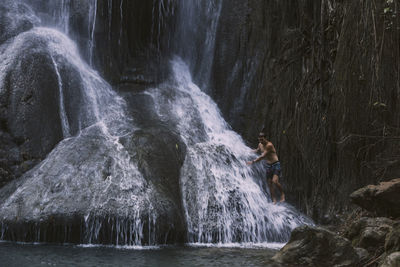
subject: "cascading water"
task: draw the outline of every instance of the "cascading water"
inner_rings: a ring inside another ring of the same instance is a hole
[[[178,23],[176,36],[177,42],[176,49],[176,53],[186,61],[195,77],[196,82],[206,93],[208,90],[211,72],[211,68],[214,57],[214,50],[217,28],[222,7],[223,1],[212,0],[210,1],[201,0],[199,1],[180,1],[178,11]]]
[[[89,58],[90,66],[93,66],[93,51],[95,43],[95,40],[94,35],[96,26],[97,10],[97,0],[91,0],[89,6],[89,12],[90,16],[89,23],[89,27],[88,31],[90,36],[89,37]]]
[[[58,66],[53,56],[51,57],[57,77],[57,78],[59,90],[59,110],[62,127],[63,135],[64,139],[65,138],[69,137],[71,135],[70,130],[70,128],[67,116],[65,110],[64,96],[62,80],[61,76],[58,69]]]
[[[41,242],[51,240],[86,243],[108,243],[130,245],[148,245],[171,242],[208,243],[249,243],[284,242],[288,240],[291,230],[298,225],[312,222],[288,205],[272,205],[256,181],[263,179],[261,168],[250,168],[243,163],[253,155],[239,135],[232,131],[220,114],[217,105],[194,83],[189,69],[196,69],[203,86],[207,87],[218,19],[221,9],[221,3],[217,1],[200,1],[193,7],[186,1],[181,3],[180,17],[189,10],[187,18],[198,8],[207,8],[200,13],[207,18],[204,42],[200,53],[194,58],[189,55],[196,47],[196,42],[183,43],[183,49],[175,49],[185,59],[175,58],[171,64],[173,74],[169,81],[139,93],[135,92],[121,97],[91,67],[93,61],[97,10],[97,0],[89,2],[89,65],[81,59],[75,44],[64,34],[54,29],[40,27],[21,33],[0,46],[0,91],[7,87],[7,74],[17,63],[26,43],[34,42],[43,45],[55,75],[59,105],[59,120],[64,138],[41,163],[18,179],[0,189],[0,239]],[[165,172],[155,172],[147,155],[159,150],[165,151],[167,155],[156,159],[158,165],[176,155],[177,189],[168,187],[175,180]],[[68,34],[70,0],[62,0],[62,16],[58,28]],[[145,96],[153,100],[139,104],[147,107],[146,112],[135,112],[135,108],[127,105],[127,99],[140,99]],[[119,2],[121,25],[118,37],[118,45],[121,41],[124,0]],[[157,39],[158,47],[161,39],[160,30],[164,20],[158,18]],[[166,142],[149,147],[161,138],[157,135],[170,135]],[[181,32],[179,40],[189,39],[193,32]],[[136,116],[144,118],[141,125],[135,122]],[[160,16],[166,12],[164,6],[159,6]],[[108,0],[108,8],[112,9],[112,0]],[[108,10],[110,18],[113,10]],[[183,231],[187,238],[181,237]],[[184,158],[179,166],[180,157]],[[73,76],[76,82],[69,80]]]
[[[84,217],[84,222],[80,242],[87,243],[99,242],[100,236],[104,241],[104,235],[108,236],[110,242],[137,245],[145,243],[152,244],[156,242],[153,238],[156,216],[149,200],[152,189],[138,170],[137,166],[119,140],[133,132],[135,128],[125,110],[125,103],[98,74],[82,61],[74,44],[64,35],[56,30],[45,28],[35,28],[32,30],[18,35],[8,49],[2,50],[0,57],[5,59],[2,69],[7,72],[6,66],[11,67],[17,58],[21,48],[27,40],[34,39],[45,42],[57,75],[60,97],[60,118],[66,138],[70,133],[69,126],[63,98],[63,82],[60,73],[60,66],[70,65],[79,72],[82,88],[83,105],[79,109],[79,115],[73,123],[79,125],[78,131],[73,133],[73,136],[62,141],[38,166],[18,180],[17,184],[10,185],[6,190],[11,190],[16,186],[15,191],[8,195],[3,192],[0,210],[2,240],[17,235],[17,240],[46,241],[49,234],[54,234],[54,230],[46,234],[46,228],[39,222],[51,216],[64,213],[67,221],[70,214]],[[16,233],[22,229],[14,229],[10,222],[18,220],[22,213],[25,220],[36,222],[23,229],[24,233]],[[73,227],[74,222],[66,223],[64,232],[60,234],[66,241]],[[148,240],[144,240],[144,231],[148,231]]]
[[[69,33],[70,14],[70,0],[61,0],[61,10],[59,18],[60,18],[59,25],[63,32],[68,35]]]
[[[161,45],[163,41],[161,35],[163,31],[163,27],[167,25],[168,18],[175,15],[175,10],[174,1],[168,0],[163,0],[159,1],[155,0],[153,2],[152,15],[153,21],[151,29],[151,39],[150,43],[154,45],[157,52],[160,53],[161,51]],[[166,46],[169,48],[170,46],[170,39],[168,38]]]
[[[188,240],[195,243],[270,242],[284,242],[288,240],[291,230],[299,225],[312,222],[289,205],[274,205],[269,202],[258,181],[264,180],[264,171],[262,167],[249,168],[244,162],[254,156],[238,134],[232,131],[220,114],[217,105],[203,91],[208,92],[212,64],[214,56],[214,48],[218,25],[222,7],[222,1],[181,1],[179,5],[177,38],[178,42],[176,52],[184,59],[176,58],[171,62],[174,75],[173,81],[149,92],[157,104],[159,114],[167,120],[173,118],[177,125],[177,129],[188,147],[188,152],[181,173],[181,189],[188,229]],[[195,76],[196,84],[192,81],[191,72]]]
[[[183,200],[188,228],[188,241],[196,243],[224,243],[243,242],[247,243],[274,242],[284,242],[288,240],[291,230],[300,225],[312,222],[288,205],[275,205],[268,201],[267,196],[256,182],[257,172],[246,166],[245,161],[251,157],[251,149],[246,146],[240,136],[231,130],[220,114],[217,105],[193,83],[188,67],[181,59],[177,58],[172,61],[174,76],[173,81],[148,91],[153,97],[159,114],[167,120],[173,119],[176,123],[177,130],[188,147],[188,151],[184,165],[181,170],[181,187]]]

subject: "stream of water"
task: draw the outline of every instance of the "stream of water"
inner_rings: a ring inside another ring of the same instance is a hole
[[[136,266],[144,266],[148,267],[157,266],[169,267],[184,266],[236,266],[240,267],[247,266],[277,266],[271,259],[275,252],[273,249],[268,249],[229,247],[211,247],[171,246],[142,248],[126,247],[88,246],[70,245],[53,245],[43,244],[39,245],[7,243],[0,243],[0,256],[2,266],[28,266],[32,267],[41,266]]]

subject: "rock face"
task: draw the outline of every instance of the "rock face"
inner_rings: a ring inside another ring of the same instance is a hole
[[[0,239],[19,241],[48,242],[105,243],[136,245],[184,242],[185,224],[179,192],[179,170],[185,156],[185,144],[165,125],[160,125],[159,121],[144,114],[143,121],[134,126],[127,113],[126,102],[116,94],[106,82],[82,60],[74,44],[65,35],[53,29],[37,27],[14,37],[0,48],[1,65],[0,90],[1,141],[5,143],[0,154],[5,157],[5,166],[11,169],[1,169],[1,185],[7,183],[0,191]],[[154,107],[141,103],[142,112],[146,108],[154,111]],[[26,168],[17,173],[21,160]],[[6,160],[14,159],[14,166]],[[14,180],[10,179],[11,174],[15,177],[22,176]],[[30,170],[39,160],[43,160]]]
[[[69,1],[69,34],[78,42],[82,54],[112,83],[126,87],[126,83],[157,83],[164,74],[165,59],[175,53],[189,59],[196,83],[203,85],[217,103],[229,124],[251,144],[255,145],[254,137],[264,127],[278,150],[286,176],[285,185],[289,201],[294,202],[317,220],[325,216],[328,209],[332,214],[348,206],[348,194],[362,185],[376,182],[385,173],[386,177],[393,178],[399,173],[399,122],[395,114],[399,113],[399,94],[396,90],[399,64],[396,14],[398,7],[394,1],[381,1],[376,5],[360,0],[355,1],[327,0],[320,1],[302,0],[294,2],[289,0],[209,1],[195,1],[196,8],[185,10],[185,1],[159,1],[155,2],[114,0],[110,1]],[[51,21],[51,10],[60,12],[60,1],[26,0],[42,13],[45,21]],[[189,21],[182,19],[181,9],[186,11]],[[94,10],[98,14],[93,20]],[[215,38],[210,30],[215,30]],[[90,54],[88,44],[92,45]],[[97,9],[90,3],[96,3]]]
[[[327,230],[317,227],[304,226],[295,229],[292,233],[290,240],[273,258],[277,262],[284,264],[296,266],[325,266],[328,262],[330,266],[355,266],[359,263],[360,259],[356,250],[351,245],[350,241]]]
[[[400,177],[386,182],[382,182],[378,185],[369,185],[359,189],[351,194],[350,197],[353,202],[363,208],[367,210],[375,213],[381,216],[396,217],[400,217]]]
[[[184,237],[184,221],[180,207],[179,197],[174,196],[171,189],[179,185],[166,174],[150,170],[143,176],[135,164],[128,163],[130,154],[136,157],[141,157],[139,152],[143,147],[127,150],[121,145],[117,146],[103,135],[97,126],[84,130],[78,137],[65,140],[56,147],[45,161],[19,179],[7,184],[0,192],[1,199],[0,216],[2,223],[2,239],[18,241],[45,242],[106,243],[131,245],[138,244],[158,244],[182,242]],[[146,157],[141,164],[151,165],[151,161]],[[154,178],[165,179],[156,183]],[[164,158],[165,163],[169,162]]]
[[[58,80],[54,63],[47,49],[45,40],[34,34],[24,33],[40,22],[28,6],[17,1],[1,1],[0,6],[0,60],[1,64],[0,87],[0,187],[30,169],[43,159],[62,138],[61,124],[59,117],[59,100]]]
[[[110,1],[68,1],[67,27],[71,36],[78,42],[81,54],[113,84],[119,84],[121,88],[135,88],[126,84],[141,83],[141,90],[149,84],[154,84],[165,78],[165,59],[176,53],[190,61],[196,83],[203,85],[217,103],[229,124],[254,146],[254,137],[264,127],[278,150],[286,178],[285,185],[289,201],[295,203],[318,221],[326,215],[328,209],[332,214],[347,207],[349,193],[362,185],[376,182],[385,173],[386,177],[393,178],[399,173],[399,122],[395,114],[399,113],[399,94],[396,90],[399,64],[397,31],[397,5],[391,1],[381,1],[376,5],[363,1],[319,1],[301,0],[294,2],[289,0],[211,1],[195,1],[194,10],[183,1],[159,1],[155,2],[114,0]],[[50,16],[60,17],[61,1],[25,0],[33,5],[45,22],[61,23]],[[11,36],[34,25],[27,14],[17,24],[2,23],[8,30],[7,36]],[[22,9],[4,14],[26,14]],[[6,15],[7,20],[15,15]],[[17,25],[14,31],[10,25]]]
[[[32,28],[33,26],[38,24],[40,20],[35,16],[30,7],[18,1],[5,0],[0,3],[0,44],[22,32],[26,31]]]
[[[363,217],[351,224],[350,228],[346,234],[346,237],[352,241],[352,245],[356,247],[361,247],[367,249],[370,253],[374,253],[379,250],[382,253],[384,250],[385,241],[389,232],[393,229],[393,225],[395,224],[395,221],[383,217],[373,218],[369,218]]]
[[[398,5],[388,1],[381,1],[376,5],[361,0],[351,1],[274,1],[251,0],[247,1],[224,1],[218,23],[211,79],[211,94],[218,104],[228,122],[251,143],[255,146],[255,137],[263,126],[278,151],[285,175],[288,179],[284,181],[289,201],[295,202],[316,220],[320,220],[328,209],[332,214],[348,206],[348,195],[361,186],[375,182],[384,175],[389,179],[397,177],[399,171],[399,123],[398,119],[400,95],[393,91],[399,78],[399,56],[392,53],[399,46],[396,27],[387,25],[397,25],[396,18],[390,16],[398,11]],[[378,55],[374,45],[380,42],[382,46],[379,62],[375,61]],[[382,84],[381,90],[376,90],[375,84]],[[375,31],[373,25],[380,25],[380,30]],[[393,132],[383,130],[390,125]],[[379,66],[379,70],[371,66]]]

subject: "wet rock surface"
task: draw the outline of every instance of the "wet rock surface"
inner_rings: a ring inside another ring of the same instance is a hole
[[[377,6],[361,1],[269,1],[251,0],[247,1],[224,1],[218,25],[211,81],[211,95],[215,99],[228,123],[255,147],[257,133],[264,128],[277,149],[287,179],[284,184],[289,201],[295,203],[314,219],[319,222],[327,211],[333,214],[349,207],[348,195],[356,189],[381,180],[384,175],[386,180],[396,178],[399,172],[399,123],[395,114],[399,113],[399,94],[391,95],[398,72],[391,67],[398,64],[400,57],[391,55],[398,45],[398,41],[392,41],[398,33],[393,27],[378,32],[368,25],[391,23],[396,24],[391,12],[397,12],[394,2],[380,1]],[[385,43],[378,72],[369,64],[377,54],[373,43],[378,39]],[[383,138],[375,134],[383,131],[388,124],[394,131]],[[364,93],[367,87],[373,95],[374,101]],[[382,91],[375,90],[375,84],[384,84]],[[365,14],[360,10],[369,10]],[[376,142],[381,144],[378,149]]]
[[[0,46],[0,57],[3,65],[0,80],[0,166],[1,170],[0,179],[0,187],[15,178],[20,176],[41,161],[62,138],[62,134],[59,119],[58,82],[53,62],[47,48],[47,41],[34,34],[27,33],[39,19],[35,17],[29,7],[17,1],[7,1],[0,3],[2,34],[3,41],[8,40]]]
[[[138,170],[124,161],[128,160],[128,152],[122,147],[116,146],[99,133],[100,129],[95,127],[86,130],[78,137],[62,141],[46,160],[21,178],[10,183],[1,189],[0,193],[2,205],[0,209],[0,217],[3,223],[3,239],[18,241],[53,242],[112,243],[117,244],[157,244],[182,242],[184,237],[184,228],[180,203],[168,189],[175,184],[165,176],[164,188],[161,182],[146,181]],[[146,177],[159,177],[162,173],[150,170]],[[49,235],[34,235],[43,231]],[[25,236],[17,233],[24,232]]]
[[[369,185],[359,189],[351,194],[350,197],[353,202],[361,207],[378,215],[390,217],[400,217],[400,177],[389,181],[383,182],[377,185]]]
[[[0,44],[22,32],[29,30],[35,25],[39,24],[40,21],[35,15],[29,6],[19,1],[3,0],[0,4]]]
[[[18,241],[135,244],[158,244],[183,242],[185,229],[183,214],[179,193],[179,170],[185,156],[185,146],[177,135],[166,126],[159,125],[159,119],[143,114],[140,122],[141,130],[135,132],[127,117],[123,117],[122,101],[111,90],[110,86],[83,62],[79,58],[74,46],[67,37],[57,31],[45,28],[36,28],[16,36],[0,50],[5,68],[1,76],[0,105],[1,132],[0,173],[0,199],[1,239]],[[118,134],[126,133],[120,137],[112,136],[114,127]],[[135,112],[142,112],[147,105],[139,105],[142,109]],[[121,115],[126,122],[118,120]],[[140,97],[135,100],[141,104]]]
[[[297,266],[326,266],[327,263],[330,266],[356,266],[360,261],[358,253],[351,245],[350,241],[330,231],[317,227],[304,226],[295,229],[292,233],[289,242],[272,258],[279,263]]]
[[[27,155],[37,158],[42,158],[63,138],[62,134],[59,110],[58,80],[52,60],[47,50],[46,41],[32,34],[31,36],[28,35],[21,41],[25,44],[19,49],[18,54],[14,62],[14,66],[8,74],[8,85],[6,89],[9,95],[8,101],[7,118],[7,127],[14,139],[22,142],[20,149],[25,151]]]

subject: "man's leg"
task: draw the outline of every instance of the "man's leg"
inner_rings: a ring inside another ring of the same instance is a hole
[[[281,196],[280,202],[284,202],[285,200],[285,195],[283,191],[283,189],[280,183],[279,182],[279,176],[276,174],[273,175],[272,183],[275,184],[278,189],[279,189]]]
[[[271,198],[274,204],[276,203],[276,199],[274,194],[273,185],[272,179],[267,179],[267,182],[271,196]]]

